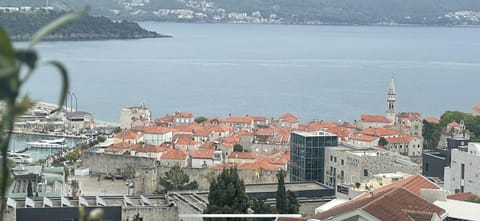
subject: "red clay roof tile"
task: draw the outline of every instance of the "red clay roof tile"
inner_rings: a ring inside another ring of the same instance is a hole
[[[185,160],[187,156],[186,153],[180,150],[174,149],[170,149],[164,154],[160,157],[160,159],[169,160]]]
[[[384,116],[380,115],[374,115],[366,114],[362,114],[361,117],[361,121],[368,122],[377,122],[386,123],[390,123],[391,121]]]

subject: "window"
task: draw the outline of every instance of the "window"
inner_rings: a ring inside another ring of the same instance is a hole
[[[368,170],[366,169],[365,168],[363,174],[364,172],[364,176],[368,176]]]
[[[337,157],[334,157],[334,161],[336,164],[337,160]]]
[[[344,161],[345,160],[341,159],[341,165],[344,165]]]
[[[465,177],[465,164],[462,163],[461,166],[461,179],[464,179]],[[462,192],[463,194],[463,191]]]
[[[333,156],[330,156],[330,161],[333,161]]]

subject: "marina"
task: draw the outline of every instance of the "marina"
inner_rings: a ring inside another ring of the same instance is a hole
[[[27,142],[27,146],[31,148],[41,148],[62,149],[67,147],[67,145],[65,143],[65,138],[61,138],[59,139],[43,139],[38,141],[32,142]]]
[[[13,133],[11,139],[12,139],[9,146],[9,152],[18,154],[21,153],[30,155],[33,163],[39,160],[44,159],[55,154],[59,152],[73,147],[79,144],[83,141],[85,142],[87,139],[83,138],[71,137],[67,137],[58,139],[58,137],[53,137],[48,135],[44,135],[20,134]],[[54,145],[39,147],[32,147],[28,144],[36,144],[40,142],[40,140],[64,140],[63,148],[54,147]],[[19,161],[20,159],[16,160]]]

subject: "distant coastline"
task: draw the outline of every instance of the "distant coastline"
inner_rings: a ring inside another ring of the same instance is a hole
[[[51,41],[74,41],[97,40],[130,39],[155,38],[167,38],[172,36],[162,34],[144,29],[137,22],[121,21],[113,21],[105,17],[98,17],[87,15],[63,27],[51,34],[45,37],[44,40]],[[35,32],[45,25],[66,13],[62,11],[46,10],[39,9],[25,12],[7,11],[0,11],[0,26],[6,29],[13,41],[28,41]]]
[[[123,36],[118,34],[96,34],[74,33],[67,34],[56,34],[50,35],[43,39],[45,41],[78,41],[101,40],[128,40],[148,38],[170,38],[173,36],[159,34],[157,33],[135,34]],[[11,38],[14,41],[22,42],[23,41],[29,41],[32,35],[12,35]]]

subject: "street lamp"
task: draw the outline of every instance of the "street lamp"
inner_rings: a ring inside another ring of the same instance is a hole
[[[75,112],[79,111],[78,110],[78,104],[77,95],[76,97],[75,93],[71,92],[73,93],[71,93],[75,99]]]
[[[72,112],[73,108],[73,98],[75,98],[75,113],[78,109],[77,110],[78,106],[78,100],[76,95],[74,95],[76,94],[70,91],[68,91],[68,93],[70,97],[70,109],[72,113],[73,111]],[[68,107],[68,103],[67,101],[67,105]]]

